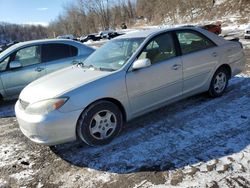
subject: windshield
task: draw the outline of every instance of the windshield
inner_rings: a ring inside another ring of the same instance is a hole
[[[138,48],[142,42],[143,42],[144,38],[129,38],[125,39],[116,39],[106,43],[87,58],[84,63],[85,66],[92,67],[105,70],[108,70],[112,71],[120,69],[127,61]]]

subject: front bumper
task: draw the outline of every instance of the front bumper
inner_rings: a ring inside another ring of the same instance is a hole
[[[76,140],[76,126],[78,118],[81,114],[81,110],[64,113],[56,110],[48,114],[44,115],[35,115],[27,114],[23,109],[20,104],[18,100],[15,106],[15,111],[18,123],[23,134],[31,140],[37,143],[47,145],[54,145],[71,141]]]

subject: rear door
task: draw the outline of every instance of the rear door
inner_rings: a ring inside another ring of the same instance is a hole
[[[202,87],[206,83],[219,60],[218,48],[215,43],[214,43],[209,39],[200,33],[196,31],[190,30],[179,30],[181,31],[176,31],[177,37],[179,41],[182,54],[183,74],[183,94],[193,91]]]
[[[59,43],[52,43],[50,44],[43,44],[42,47],[42,60],[46,65],[46,73],[49,73],[60,69],[65,67],[69,66],[78,62],[78,48],[75,47],[71,45]]]
[[[138,57],[138,59],[142,59],[147,58],[151,60],[152,65],[146,68],[141,69],[137,70],[129,71],[126,76],[127,90],[131,105],[135,116],[151,109],[152,108],[160,106],[163,103],[176,97],[181,96],[182,92],[182,65],[181,58],[177,54],[172,34],[170,33],[164,33],[153,38],[144,48]]]
[[[8,60],[8,64],[12,61],[18,61],[23,65],[19,68],[14,69],[10,69],[8,65],[2,70],[1,74],[1,78],[4,88],[7,97],[15,96],[19,94],[22,89],[28,84],[34,80],[44,75],[45,73],[45,66],[41,61],[41,50],[40,45],[37,45],[33,46],[25,47],[23,48],[18,50],[4,60],[4,61]]]

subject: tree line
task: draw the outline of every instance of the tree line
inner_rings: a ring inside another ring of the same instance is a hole
[[[125,23],[128,26],[136,26],[142,24],[173,24],[195,22],[203,20],[214,20],[219,19],[223,16],[229,16],[237,12],[245,18],[245,22],[250,21],[249,19],[250,9],[246,8],[250,6],[250,0],[232,0],[220,1],[220,6],[217,5],[220,0],[76,0],[71,3],[64,6],[64,10],[59,17],[50,23],[48,27],[23,25],[0,23],[0,37],[5,36],[14,40],[22,41],[36,39],[51,37],[66,34],[72,34],[76,36],[80,36],[97,32],[101,30],[118,28]]]
[[[49,31],[55,35],[59,35],[64,33],[70,33],[79,36],[90,33],[96,32],[102,30],[119,27],[123,23],[127,23],[125,24],[131,25],[135,22],[136,16],[136,0],[78,0],[72,4],[68,5],[64,7],[64,13],[58,17],[55,21],[51,22],[49,26]]]
[[[137,24],[141,21],[152,24],[160,24],[164,23],[169,24],[173,24],[193,22],[204,20],[212,20],[221,19],[222,16],[227,16],[231,14],[235,14],[237,11],[241,14],[245,14],[244,16],[248,18],[250,13],[250,9],[245,8],[250,6],[250,0],[237,0],[239,1],[232,0],[220,1],[220,6],[216,6],[219,0],[77,0],[74,3],[64,7],[64,13],[51,23],[50,22],[49,31],[55,35],[70,33],[78,36],[103,30],[113,28],[120,28],[121,24],[125,23],[129,26],[133,26]]]
[[[42,26],[26,25],[19,25],[17,24],[3,23],[4,22],[0,23],[0,43],[1,41],[3,42],[8,41],[6,42],[19,41],[17,42],[23,41],[47,38],[49,33],[48,32],[48,28]]]

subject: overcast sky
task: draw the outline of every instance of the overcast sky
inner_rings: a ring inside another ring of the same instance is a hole
[[[22,24],[39,24],[46,25],[51,21],[57,18],[57,17],[63,10],[63,6],[65,6],[71,2],[74,2],[74,0],[0,0],[0,22],[6,22]]]

